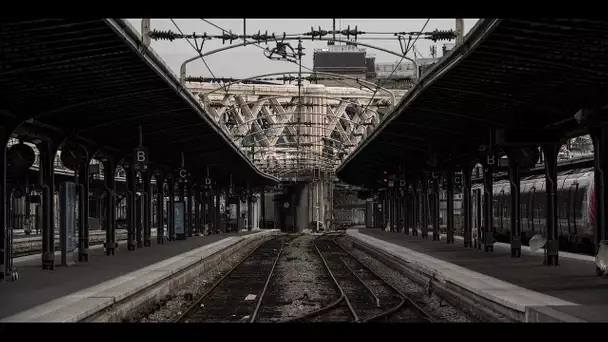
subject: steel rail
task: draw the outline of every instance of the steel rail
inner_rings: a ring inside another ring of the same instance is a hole
[[[279,259],[281,256],[285,245],[301,235],[301,233],[289,239],[282,244],[275,259],[272,267],[270,271],[263,289],[260,295],[255,309],[250,319],[250,323],[254,323],[256,319],[260,309],[262,305],[263,299],[268,287]]]
[[[197,308],[200,303],[232,273],[248,259],[252,255],[256,252],[265,244],[273,240],[278,238],[280,236],[277,236],[266,241],[262,243],[250,252],[238,263],[227,272],[210,288],[190,306],[178,317],[174,320],[175,324],[180,322],[192,311]]]
[[[316,243],[317,238],[313,241],[313,245],[316,251],[324,265],[328,273],[332,279],[335,286],[340,292],[340,296],[337,300],[330,304],[326,306],[308,313],[299,316],[283,321],[283,323],[286,323],[304,320],[317,316],[322,313],[329,310],[333,309],[337,306],[343,301],[345,301],[349,308],[349,309],[355,320],[355,322],[359,322],[359,318],[354,310],[343,289],[339,284],[322,253],[319,249]]]
[[[410,297],[406,295],[401,291],[388,282],[382,277],[370,268],[363,263],[360,258],[352,254],[336,241],[337,238],[343,234],[339,234],[332,241],[342,250],[364,267],[368,271],[376,277],[384,282],[385,285],[389,287],[398,294],[402,299],[400,304],[384,312],[372,317],[365,320],[367,322],[375,320],[389,315],[397,311],[403,307],[403,305],[407,303],[409,307],[413,308],[416,311],[428,321],[432,323],[436,321],[432,316],[423,309]]]

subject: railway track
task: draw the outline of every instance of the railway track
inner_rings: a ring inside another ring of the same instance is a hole
[[[255,322],[257,318],[266,292],[276,266],[285,244],[295,238],[298,235],[282,235],[265,242],[251,252],[238,264],[229,271],[186,310],[174,321],[183,323],[206,322]]]
[[[356,257],[338,244],[336,240],[339,234],[327,234],[316,239],[314,245],[317,252],[332,279],[340,295],[334,302],[322,308],[287,321],[285,322],[325,322],[329,321],[354,322],[434,322],[433,318],[422,309],[411,299],[385,281],[372,270],[368,268]]]

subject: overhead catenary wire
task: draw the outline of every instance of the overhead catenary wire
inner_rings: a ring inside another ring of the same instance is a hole
[[[395,37],[414,36],[418,37],[422,36],[426,39],[435,41],[442,40],[450,40],[456,38],[456,33],[452,30],[436,30],[428,32],[369,32],[359,31],[356,27],[353,29],[348,28],[344,30],[324,30],[319,27],[316,31],[313,27],[310,31],[301,33],[271,33],[258,31],[258,33],[245,35],[235,34],[224,29],[221,35],[212,35],[205,32],[201,34],[193,33],[192,34],[176,33],[170,30],[160,30],[154,29],[149,33],[150,39],[172,41],[178,39],[194,39],[213,40],[215,39],[222,40],[223,45],[227,42],[231,44],[235,41],[251,39],[258,43],[262,42],[264,43],[289,37],[292,40],[304,39],[317,40],[324,40],[320,38],[332,35],[339,35],[356,42],[360,35],[374,35],[378,36],[387,35],[391,35]],[[214,24],[209,24],[215,27],[219,27]]]
[[[378,92],[382,87],[392,76],[398,68],[411,48],[419,38],[425,34],[431,35],[426,37],[434,40],[439,39],[450,39],[451,31],[437,31],[429,33],[422,33],[431,19],[427,19],[427,21],[419,32],[372,32],[369,34],[384,35],[391,34],[395,36],[409,34],[411,41],[412,36],[415,36],[414,44],[406,49],[396,67],[385,81],[379,86],[374,89],[373,94],[363,112],[365,112],[374,99]],[[269,39],[273,39],[277,41],[282,38],[279,35],[278,40],[275,34],[271,35],[266,34],[262,35],[260,33],[252,35],[235,35],[225,29],[206,19],[201,18],[202,21],[222,31],[222,36],[214,36],[205,34],[201,35],[192,34],[187,37],[191,38],[212,39],[217,38],[222,39],[223,43],[227,40],[231,41],[239,38],[247,41],[247,37],[258,41],[246,43],[253,45],[262,50],[269,50],[259,45],[260,40],[267,44]],[[316,35],[320,37],[330,34],[353,34],[355,37],[359,34],[365,33],[360,31],[355,28],[354,32],[350,27],[346,30],[352,32],[344,32],[340,30],[324,31],[320,29],[316,31],[313,29],[304,35],[311,36],[313,41]],[[298,88],[300,88],[302,79],[300,75],[303,68],[314,73],[314,70],[303,65],[300,61],[295,61],[288,59],[282,59],[299,66]],[[169,39],[186,38],[180,30],[182,37],[173,36],[164,38],[160,35],[155,39]],[[283,34],[282,37],[291,36],[298,36],[298,34]],[[351,88],[350,84],[336,80],[337,82],[345,85]],[[170,32],[164,34],[171,36]],[[193,47],[201,55],[200,51]],[[212,74],[213,78],[217,77]]]
[[[217,78],[216,77],[212,70],[207,63],[202,55],[202,49],[203,45],[199,48],[192,43],[189,38],[185,38],[188,43],[199,55],[202,61],[209,72],[213,78]],[[169,19],[180,33],[181,34],[185,36],[183,32],[180,28],[178,24],[173,20],[175,19]],[[227,89],[224,88],[224,91],[227,92]],[[196,37],[192,38],[196,40]]]
[[[201,20],[218,29],[222,31],[223,32],[228,32],[228,31],[221,27],[215,24],[210,21],[203,18],[201,18]],[[263,50],[267,50],[265,47],[261,46],[255,42],[248,41],[247,43],[252,45],[258,48]],[[338,83],[339,83],[348,87],[352,87],[352,85],[337,79],[333,79]],[[314,73],[315,72],[312,68],[306,67],[306,66],[302,64],[301,66],[302,68]],[[289,62],[293,64],[300,65],[298,63],[291,60],[283,60],[283,61]],[[340,18],[340,22],[341,24],[341,20]],[[293,72],[296,73],[298,72]]]
[[[208,20],[201,18],[201,20],[210,25],[222,31],[223,32],[227,32],[225,29]],[[300,63],[290,60],[284,60],[297,65],[298,65],[299,68],[302,68],[314,73],[314,70],[305,66],[300,62]],[[254,42],[247,42],[250,44],[260,49],[265,50],[267,49]],[[336,82],[344,85],[348,87],[351,87],[351,85],[347,83],[342,81],[336,80]],[[301,70],[297,73],[300,75],[297,79],[301,79]],[[374,93],[374,94],[378,93],[376,92],[382,87],[377,87],[375,92]],[[373,96],[372,98],[371,102],[372,100],[373,102]]]
[[[412,43],[403,54],[397,64],[389,75],[376,89],[372,95],[368,103],[363,110],[365,112],[369,106],[372,102],[378,91],[380,89],[386,84],[392,76],[398,69],[405,58],[407,54],[413,48],[417,41],[420,36],[421,35],[416,35],[416,37]],[[428,18],[423,26],[420,31],[422,33],[428,24],[430,20],[430,18]]]

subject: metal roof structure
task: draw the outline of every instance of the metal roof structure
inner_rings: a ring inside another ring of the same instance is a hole
[[[19,123],[30,120],[51,126],[61,131],[64,137],[80,136],[129,155],[138,142],[137,127],[142,126],[144,145],[150,149],[151,162],[171,168],[181,167],[181,152],[185,153],[185,166],[194,175],[204,175],[207,166],[212,166],[212,177],[219,182],[226,182],[231,172],[234,182],[244,185],[248,180],[250,185],[273,184],[279,180],[260,171],[203,110],[196,98],[180,84],[177,78],[157,55],[142,43],[141,37],[130,24],[120,19],[42,19],[25,21],[5,19],[0,20],[0,111],[4,120]]]
[[[463,44],[453,49],[429,70],[401,101],[396,108],[379,126],[337,169],[337,175],[343,180],[353,184],[364,184],[378,177],[382,170],[395,169],[400,163],[412,173],[423,169],[431,152],[441,153],[440,165],[449,158],[455,159],[475,154],[480,145],[487,144],[490,128],[517,129],[527,128],[538,129],[559,128],[565,132],[580,128],[573,115],[582,109],[599,109],[608,103],[608,97],[604,96],[608,90],[608,47],[606,43],[608,23],[600,20],[558,19],[519,20],[511,19],[481,19],[465,38]]]

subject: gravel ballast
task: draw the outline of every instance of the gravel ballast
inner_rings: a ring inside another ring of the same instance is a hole
[[[177,291],[163,299],[153,310],[136,321],[143,323],[152,323],[173,322],[198,299],[198,298],[227,272],[240,262],[246,256],[253,250],[265,242],[272,238],[268,237],[263,239],[256,240],[244,246],[233,254],[226,258],[217,267],[210,269],[192,280]]]
[[[314,247],[313,242],[317,235],[304,234],[287,243],[284,248],[276,267],[263,302],[262,310],[259,317],[258,322],[276,322],[299,316],[318,309],[336,300],[339,296]]]

